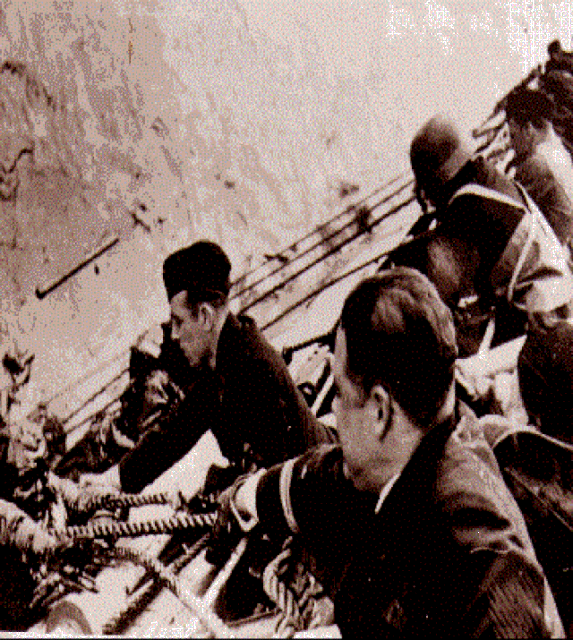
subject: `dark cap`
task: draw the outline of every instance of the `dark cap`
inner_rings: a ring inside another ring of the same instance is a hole
[[[163,266],[163,277],[168,298],[170,300],[178,293],[184,290],[188,292],[189,301],[206,301],[221,297],[227,297],[230,290],[230,279],[231,263],[221,247],[212,242],[203,240],[197,242],[170,255],[165,259]]]

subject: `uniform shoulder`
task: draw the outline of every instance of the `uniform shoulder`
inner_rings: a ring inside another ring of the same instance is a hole
[[[514,499],[504,482],[493,456],[488,460],[487,450],[488,446],[485,440],[477,447],[461,441],[455,432],[447,443],[444,457],[439,466],[435,490],[435,497],[438,508],[444,517],[446,525],[458,544],[472,548],[488,548],[506,551],[510,549],[531,550],[531,545],[524,520]]]
[[[452,506],[467,498],[479,496],[486,500],[492,500],[492,486],[502,479],[498,477],[497,470],[488,465],[472,448],[475,438],[471,443],[462,441],[458,433],[454,432],[447,443],[443,458],[438,467],[438,472],[435,490],[437,499],[444,502],[446,506]],[[458,500],[452,500],[458,496]]]
[[[272,363],[275,365],[278,363],[285,364],[277,351],[272,346],[264,336],[253,318],[247,315],[233,316],[236,330],[237,341],[241,342],[246,355],[255,360]]]

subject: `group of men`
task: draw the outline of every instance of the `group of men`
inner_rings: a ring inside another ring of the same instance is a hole
[[[419,199],[436,224],[393,255],[393,267],[363,281],[345,299],[336,332],[334,359],[336,433],[319,422],[310,411],[283,361],[248,317],[234,315],[229,308],[231,264],[221,247],[202,240],[166,258],[162,272],[171,311],[171,338],[181,349],[193,371],[176,412],[144,433],[120,462],[88,483],[137,493],[186,454],[206,431],[212,430],[236,479],[222,495],[210,558],[221,557],[229,530],[248,532],[255,526],[272,536],[298,535],[313,562],[313,570],[335,603],[335,621],[342,634],[507,637],[563,637],[564,631],[551,589],[539,562],[522,515],[504,480],[488,440],[487,425],[465,409],[462,414],[456,394],[455,362],[461,350],[474,351],[480,337],[471,335],[471,309],[510,308],[524,323],[528,336],[520,362],[523,395],[530,412],[544,431],[569,439],[568,409],[554,402],[556,384],[540,388],[535,376],[571,386],[569,363],[573,280],[569,264],[570,219],[545,217],[524,187],[501,174],[483,158],[473,158],[454,123],[440,115],[426,123],[412,141],[410,153]],[[19,511],[0,510],[0,539],[39,553],[60,544]],[[508,116],[517,141],[518,105]]]

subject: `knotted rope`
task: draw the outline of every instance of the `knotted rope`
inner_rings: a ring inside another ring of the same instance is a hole
[[[279,577],[279,573],[284,573],[284,564],[292,557],[292,551],[289,546],[268,564],[263,573],[263,588],[268,597],[275,603],[282,614],[282,618],[278,626],[276,633],[277,637],[292,637],[294,633],[302,628],[302,616],[296,599],[293,591],[289,589]]]

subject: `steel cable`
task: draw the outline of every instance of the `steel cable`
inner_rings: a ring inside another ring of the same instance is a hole
[[[295,263],[322,246],[327,245],[327,243],[351,228],[357,221],[353,219],[338,228],[333,228],[326,236],[320,233],[327,230],[329,225],[346,214],[359,212],[361,206],[365,206],[367,199],[372,197],[385,189],[381,188],[360,202],[334,217],[318,227],[306,238],[310,238],[313,235],[317,235],[318,239],[308,247],[300,251],[285,264],[282,264],[272,271],[245,286],[244,288],[232,294],[231,298],[243,297],[246,293],[254,289],[265,281],[286,268],[287,263],[290,268]],[[403,191],[413,184],[413,179],[407,174],[402,174],[393,180],[390,184],[397,182],[401,179],[404,180],[403,184],[392,192],[386,195],[378,202],[366,208],[369,214],[376,208],[396,197]],[[303,242],[301,239],[295,244],[299,245]]]
[[[386,258],[397,247],[392,248],[346,272],[329,280],[317,288],[311,291],[302,298],[296,301],[285,309],[280,313],[261,327],[263,332],[276,324],[295,310],[307,303],[327,289],[337,284],[346,278]],[[408,200],[402,203],[388,212],[387,216],[392,215],[404,209],[415,201],[415,197],[411,196]]]
[[[299,269],[279,282],[247,304],[241,307],[240,313],[244,313],[263,301],[269,298],[278,291],[308,271],[362,236],[366,233],[370,232],[384,221],[410,204],[415,197],[412,196],[407,198],[397,205],[392,207],[378,218],[366,224],[364,230],[359,229],[351,233],[351,235],[342,239],[339,243],[332,246],[309,263]],[[393,194],[390,198],[383,199],[369,208],[369,212],[371,212],[395,196]],[[410,180],[401,191],[405,190],[409,186],[413,185],[413,180]]]

